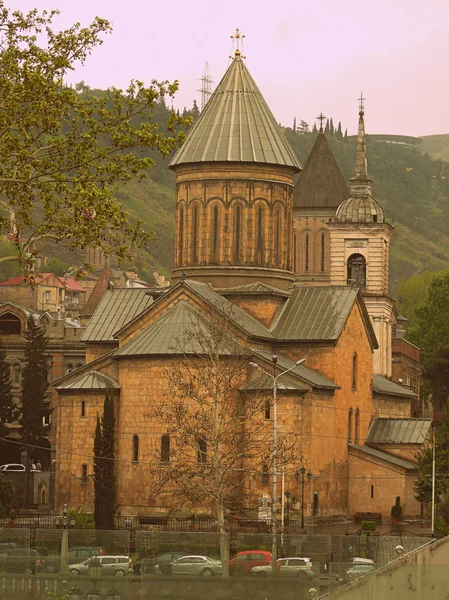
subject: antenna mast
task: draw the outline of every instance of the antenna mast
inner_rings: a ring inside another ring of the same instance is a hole
[[[200,78],[201,84],[201,88],[197,91],[201,92],[201,111],[203,110],[208,100],[212,93],[212,85],[213,81],[212,81],[210,72],[208,62],[206,62],[202,77]]]

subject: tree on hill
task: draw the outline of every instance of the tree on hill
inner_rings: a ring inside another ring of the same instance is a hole
[[[115,427],[114,404],[112,394],[107,394],[104,403],[103,415],[101,419],[97,416],[97,422],[94,440],[94,492],[95,496],[94,503],[94,518],[96,529],[110,530],[114,529],[115,505],[116,498],[115,493]]]
[[[66,30],[54,32],[53,19],[59,13],[33,10],[28,13],[10,10],[0,1],[0,100],[2,108],[0,115],[0,206],[4,208],[0,220],[0,231],[12,233],[16,252],[0,258],[0,262],[19,261],[22,271],[28,275],[44,241],[51,240],[72,249],[84,249],[92,245],[100,246],[107,254],[121,258],[129,256],[131,246],[145,243],[153,237],[137,222],[131,223],[127,211],[113,198],[116,185],[144,175],[155,161],[148,154],[148,148],[166,156],[181,143],[185,136],[184,130],[174,134],[175,127],[184,121],[171,111],[165,134],[152,119],[154,108],[178,90],[178,83],[153,81],[148,87],[139,81],[132,81],[125,91],[113,88],[101,95],[63,85],[64,77],[79,62],[84,63],[92,51],[102,43],[102,36],[112,31],[109,22],[98,17],[86,29],[77,24]]]
[[[6,350],[0,337],[0,437],[5,438],[8,432],[7,423],[11,422],[13,417],[14,405],[12,390],[12,382],[10,378],[10,369],[9,365],[6,361]]]

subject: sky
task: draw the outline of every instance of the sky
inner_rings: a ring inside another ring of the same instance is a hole
[[[180,80],[180,89],[174,101],[175,108],[191,107],[194,99],[200,104],[200,79],[207,61],[215,87],[229,66],[232,49],[231,35],[237,27],[244,34],[243,49],[247,66],[277,120],[285,126],[292,126],[294,118],[306,121],[311,126],[320,112],[347,127],[349,135],[356,133],[358,116],[358,98],[362,92],[365,99],[365,121],[367,132],[411,135],[415,136],[449,133],[449,0],[316,0],[307,2],[299,0],[225,0],[172,0],[168,2],[143,0],[3,0],[7,7],[25,12],[32,9],[59,9],[61,13],[54,21],[56,29],[66,28],[79,21],[85,27],[96,15],[108,19],[113,27],[113,33],[104,37],[103,46],[96,48],[84,66],[79,65],[67,80],[72,84],[83,80],[90,86],[104,89],[111,86],[125,88],[130,80]]]

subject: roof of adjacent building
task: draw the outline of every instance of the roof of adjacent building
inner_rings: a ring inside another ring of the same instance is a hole
[[[339,338],[350,312],[360,293],[358,289],[346,286],[323,286],[311,287],[299,286],[292,288],[290,297],[279,311],[274,320],[271,329],[276,339],[303,341],[335,341]],[[378,347],[376,337],[364,303],[362,301],[359,305],[373,349]]]
[[[81,337],[81,341],[88,342],[108,342],[114,340],[114,333],[121,328],[153,303],[153,298],[149,295],[147,288],[127,288],[106,291],[86,327]]]
[[[273,390],[274,386],[273,379],[267,375],[263,374],[261,376],[248,382],[239,388],[242,391],[250,391],[257,390],[262,391],[269,390]],[[277,381],[276,389],[285,391],[306,392],[307,388],[287,376],[281,376]]]
[[[33,279],[36,284],[41,284],[51,276],[55,277],[55,279],[61,283],[67,290],[81,292],[87,292],[79,283],[75,278],[71,277],[58,276],[53,273],[41,273]],[[0,286],[16,286],[31,281],[22,275],[20,275],[0,283]]]
[[[376,459],[385,461],[402,468],[408,470],[417,470],[417,465],[410,461],[388,453],[371,447],[362,445],[354,444],[348,444],[349,448],[355,449],[368,455]]]
[[[432,423],[431,419],[407,418],[375,418],[370,427],[365,443],[368,444],[423,444],[429,433]]]
[[[228,335],[223,333],[223,337],[217,338],[209,321],[185,300],[180,300],[174,306],[170,308],[157,320],[119,349],[115,351],[114,356],[119,357],[161,355],[204,355],[215,349],[223,356],[231,356],[249,354],[246,350]]]
[[[340,387],[330,379],[316,371],[307,367],[303,363],[294,367],[290,372],[292,376],[296,376],[313,387],[322,388],[330,390],[340,389]],[[277,354],[277,363],[279,372],[293,367],[295,363],[291,360],[283,355]],[[272,359],[273,353],[261,349],[251,348],[251,351],[254,356],[264,359],[268,364],[272,365]]]
[[[289,166],[300,172],[301,166],[295,154],[244,63],[238,50],[234,59],[189,133],[182,147],[176,152],[169,165],[172,168],[182,164],[208,162],[251,162]]]
[[[400,385],[390,380],[383,376],[374,373],[373,377],[372,388],[373,392],[384,395],[391,395],[395,396],[404,397],[411,399],[416,397],[416,393],[411,390]]]
[[[81,374],[79,377],[67,383],[56,388],[58,390],[87,390],[120,389],[120,384],[114,379],[104,374],[97,371],[91,371]]]
[[[303,170],[300,174],[294,188],[293,200],[295,208],[337,208],[343,201],[349,197],[349,189],[325,136],[324,133],[320,132],[308,157]]]

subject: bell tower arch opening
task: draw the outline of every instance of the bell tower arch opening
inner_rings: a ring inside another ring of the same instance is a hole
[[[347,284],[355,286],[361,289],[365,289],[366,285],[366,268],[367,266],[365,257],[359,253],[355,253],[350,255],[347,261]]]

